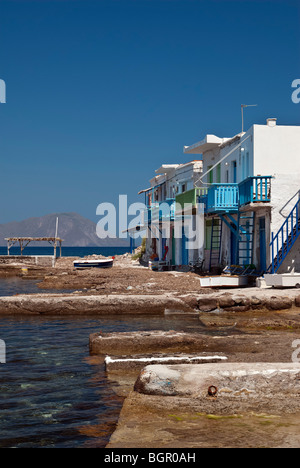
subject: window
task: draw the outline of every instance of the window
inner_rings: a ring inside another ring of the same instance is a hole
[[[218,164],[217,169],[216,167],[217,175],[217,183],[221,183],[221,164]]]
[[[208,171],[211,171],[208,174],[208,183],[213,184],[213,170],[211,170],[213,166],[211,165],[212,166],[208,166]]]
[[[232,164],[232,177],[233,183],[237,183],[237,161],[233,161]]]

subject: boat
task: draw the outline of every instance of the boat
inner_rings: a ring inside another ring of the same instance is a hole
[[[91,268],[110,268],[113,266],[114,258],[115,257],[106,259],[84,260],[77,260],[73,262],[74,268],[78,269]]]

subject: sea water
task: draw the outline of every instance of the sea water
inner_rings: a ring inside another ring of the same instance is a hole
[[[122,255],[130,251],[129,247],[68,247],[62,246],[62,256],[69,257],[84,257],[90,255],[101,255],[109,257],[118,255]],[[50,247],[34,247],[28,246],[23,250],[23,255],[53,255],[54,251],[53,247],[49,246]],[[20,255],[20,247],[12,247],[10,250],[10,255]],[[0,247],[0,255],[7,255],[7,247]],[[59,253],[59,248],[57,248],[57,256]]]
[[[0,364],[0,448],[39,448],[105,447],[116,425],[124,399],[115,393],[112,382],[108,380],[103,361],[100,357],[89,356],[89,334],[97,332],[120,332],[129,331],[185,328],[189,326],[189,319],[174,321],[174,317],[126,317],[122,318],[98,317],[0,317],[0,339],[6,343],[6,364]],[[16,281],[16,291],[20,290]]]

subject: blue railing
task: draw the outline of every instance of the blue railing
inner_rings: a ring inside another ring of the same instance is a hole
[[[269,273],[275,274],[276,273],[298,238],[300,234],[300,198],[296,204],[291,211],[289,215],[275,236],[272,232],[272,241],[270,245],[271,249],[271,258],[272,262],[267,271]]]
[[[256,177],[249,177],[239,184],[212,184],[208,190],[207,198],[202,197],[201,201],[206,204],[206,213],[229,212],[237,212],[240,206],[252,203],[269,203],[271,200],[271,176],[258,176]]]
[[[207,206],[206,208],[207,212],[211,213],[215,212],[238,211],[239,203],[239,190],[237,184],[214,184],[208,189],[207,200]]]
[[[239,184],[239,197],[240,205],[242,206],[250,203],[254,203],[258,202],[263,203],[271,201],[271,176],[257,176],[255,177],[250,177],[246,179]]]
[[[170,198],[164,200],[160,202],[156,202],[151,205],[151,222],[166,221],[173,221],[175,216],[175,199],[171,199]]]

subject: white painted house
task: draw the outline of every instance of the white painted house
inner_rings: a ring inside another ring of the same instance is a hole
[[[156,170],[156,176],[151,179],[149,188],[138,193],[145,195],[145,203],[148,208],[144,215],[143,226],[147,226],[147,234],[146,249],[147,257],[150,258],[156,253],[161,263],[165,263],[170,266],[178,265],[183,263],[188,264],[188,262],[198,255],[198,252],[189,252],[185,249],[184,254],[188,256],[182,260],[182,242],[181,235],[176,238],[176,230],[175,226],[176,222],[176,197],[193,190],[196,182],[202,173],[202,161],[194,160],[183,164],[163,164],[160,168]]]
[[[249,213],[252,206],[255,215],[253,241],[252,261],[262,267],[264,251],[261,253],[262,235],[265,235],[266,251],[266,265],[268,266],[272,259],[272,249],[268,249],[271,241],[271,232],[276,236],[279,230],[283,227],[277,239],[275,236],[273,248],[273,257],[280,253],[281,248],[285,249],[284,244],[292,230],[292,222],[295,227],[296,211],[298,214],[300,187],[300,126],[287,126],[277,125],[277,120],[273,118],[267,120],[266,125],[253,125],[247,132],[239,134],[232,138],[219,138],[213,135],[208,135],[200,142],[184,148],[184,154],[201,154],[203,159],[203,175],[197,183],[198,186],[214,187],[210,184],[241,184],[250,177],[271,177],[271,192],[261,204],[256,200],[252,205],[247,204],[244,209]],[[278,271],[289,271],[293,269],[300,271],[299,245],[300,241],[298,237],[289,253],[282,262]],[[223,235],[222,250],[220,260],[223,264],[233,260],[231,253],[230,242],[225,228]],[[262,191],[264,182],[262,178],[258,189]],[[288,219],[294,207],[292,219]]]
[[[151,188],[139,192],[145,194],[145,200],[148,207],[144,224],[148,235],[147,250],[149,258],[155,252],[160,261],[178,267],[204,259],[206,271],[220,270],[229,265],[253,266],[259,274],[265,272],[300,271],[300,126],[287,126],[277,125],[277,119],[267,119],[266,125],[254,125],[247,131],[230,138],[221,138],[210,134],[197,143],[184,147],[184,154],[197,158],[184,164],[164,164],[156,171],[156,175],[150,180]],[[191,248],[189,240],[192,231],[199,233],[197,245]],[[169,221],[170,232],[164,231],[164,221]],[[184,212],[182,206],[189,204],[189,209]],[[152,229],[156,229],[156,236],[150,235]],[[179,224],[189,222],[188,228]],[[150,225],[154,221],[155,227]]]

